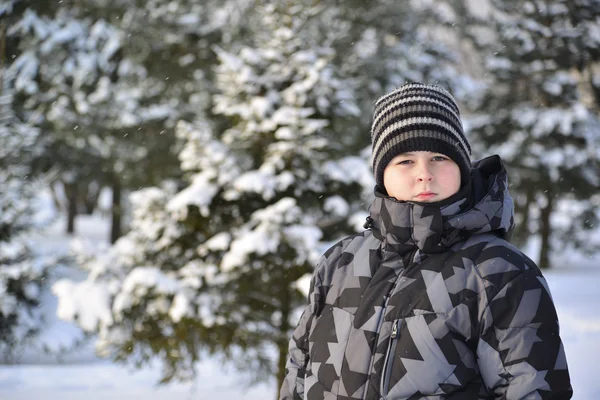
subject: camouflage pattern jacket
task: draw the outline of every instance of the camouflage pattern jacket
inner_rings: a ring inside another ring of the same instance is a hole
[[[572,391],[555,308],[546,282],[537,266],[520,251],[505,240],[513,225],[513,204],[507,188],[507,176],[499,157],[494,156],[474,164],[473,184],[442,204],[432,205],[403,202],[378,194],[370,208],[370,229],[340,241],[323,255],[312,279],[308,305],[302,315],[290,343],[286,377],[281,389],[280,399],[365,399],[369,400],[430,399],[571,399]]]

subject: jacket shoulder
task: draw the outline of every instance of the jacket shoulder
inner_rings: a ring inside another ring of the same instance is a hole
[[[532,275],[542,276],[541,271],[534,261],[525,254],[518,248],[504,239],[494,236],[485,241],[480,244],[480,249],[474,260],[474,266],[478,274],[497,290],[501,289],[509,282],[518,277],[527,271]]]
[[[370,230],[367,230],[345,237],[327,249],[321,257],[314,272],[313,279],[315,288],[322,287],[324,291],[331,285],[334,273],[340,264],[348,263],[353,260],[356,255],[369,250],[378,248],[381,242],[374,236]]]
[[[373,239],[377,241],[372,234],[371,230],[365,230],[358,233],[351,235],[345,237],[327,249],[323,254],[322,258],[329,259],[335,254],[347,251],[351,251],[358,248],[362,246],[367,242]]]

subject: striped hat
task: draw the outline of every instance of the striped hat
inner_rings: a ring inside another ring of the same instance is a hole
[[[371,132],[373,167],[376,181],[379,188],[385,191],[383,180],[383,172],[388,163],[396,156],[404,152],[417,151],[428,151],[444,154],[456,162],[460,169],[462,185],[469,181],[471,148],[463,132],[459,110],[453,98],[449,92],[438,86],[419,83],[409,83],[395,89],[376,101]]]

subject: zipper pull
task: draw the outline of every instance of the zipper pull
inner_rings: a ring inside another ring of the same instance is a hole
[[[399,335],[399,330],[400,320],[396,321],[395,320],[393,327],[392,326],[391,338],[393,339],[397,339]]]

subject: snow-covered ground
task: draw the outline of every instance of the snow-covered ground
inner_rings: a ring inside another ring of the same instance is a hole
[[[69,400],[81,399],[88,400],[142,398],[149,400],[169,399],[211,399],[270,400],[275,398],[276,390],[274,382],[249,387],[247,378],[239,373],[226,370],[213,358],[198,365],[198,379],[192,384],[175,384],[159,387],[155,386],[160,376],[160,366],[137,370],[96,358],[93,353],[91,344],[84,345],[79,351],[59,358],[42,352],[42,346],[54,351],[83,337],[79,328],[53,317],[43,333],[37,346],[28,349],[22,355],[18,364],[0,366],[0,400]],[[545,273],[557,307],[561,324],[561,330],[575,391],[574,400],[600,399],[600,381],[597,377],[597,361],[600,357],[600,297],[598,290],[600,283],[600,267],[578,268],[575,264],[569,268],[562,268]],[[108,227],[106,221],[99,218],[78,217],[76,226],[79,236],[98,242],[105,241],[108,236]],[[49,232],[35,237],[44,251],[65,251],[69,246],[69,240],[62,235],[64,221],[58,221]],[[43,299],[43,305],[51,316],[56,308],[56,298],[48,292]]]
[[[200,365],[198,381],[193,385],[174,384],[163,387],[156,387],[156,383],[159,378],[159,368],[135,371],[103,361],[86,364],[72,364],[0,366],[0,398],[4,400],[110,400],[121,399],[168,400],[232,399],[255,400],[275,400],[275,386],[263,385],[252,387],[242,384],[239,377],[222,370],[218,364],[210,361]]]

